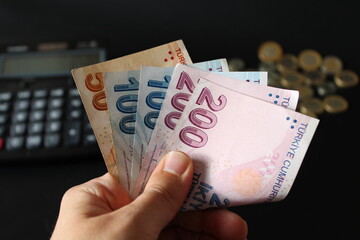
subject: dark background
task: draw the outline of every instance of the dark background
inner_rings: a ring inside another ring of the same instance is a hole
[[[248,67],[256,67],[258,62],[257,55],[257,48],[263,41],[274,40],[282,44],[285,51],[297,54],[305,48],[315,49],[323,55],[332,54],[341,58],[346,68],[351,69],[360,74],[360,60],[359,7],[357,1],[325,1],[321,0],[285,1],[259,1],[255,0],[241,1],[188,1],[104,0],[100,1],[68,0],[57,1],[49,0],[18,1],[12,0],[0,0],[0,45],[9,45],[50,41],[101,39],[107,50],[109,59],[135,52],[182,38],[194,62],[224,57],[240,57],[244,59]],[[359,234],[359,207],[354,203],[359,203],[358,161],[360,160],[359,147],[359,86],[338,92],[350,102],[350,108],[347,112],[337,115],[320,115],[320,123],[295,182],[287,198],[283,202],[231,208],[247,220],[249,227],[249,239],[356,239]],[[45,163],[26,163],[7,165],[0,165],[0,239],[49,239],[56,221],[61,196],[70,187],[105,173],[106,169],[100,154],[76,159]]]

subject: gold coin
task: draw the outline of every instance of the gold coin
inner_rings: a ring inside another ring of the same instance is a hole
[[[301,73],[294,71],[288,71],[284,73],[283,73],[280,79],[280,84],[287,88],[295,88],[299,86],[303,83],[304,79],[303,75]]]
[[[356,86],[359,82],[359,78],[357,74],[354,72],[350,70],[343,70],[342,72],[336,75],[334,79],[337,86],[343,88]]]
[[[317,114],[316,114],[312,112],[306,112],[308,113],[303,113],[306,115],[310,117],[317,118],[318,118]]]
[[[316,114],[314,115],[320,114],[324,112],[324,103],[318,98],[312,97],[310,97],[303,100],[302,101],[300,107],[300,111],[305,114]]]
[[[310,85],[319,86],[324,84],[326,80],[326,75],[321,72],[317,70],[315,71],[309,71],[304,73],[304,80],[307,85]]]
[[[337,74],[341,72],[342,71],[343,65],[341,59],[335,56],[326,56],[325,58],[324,56],[323,62],[321,68],[322,71],[327,74]]]
[[[315,118],[318,118],[317,114],[309,112],[310,113],[306,114],[307,116]]]
[[[322,62],[322,58],[320,54],[316,51],[311,49],[306,49],[308,50],[303,50],[299,55],[299,66],[305,71],[312,71],[316,70],[321,66]]]
[[[348,101],[343,97],[338,95],[330,95],[324,98],[324,107],[327,112],[332,113],[340,113],[346,111],[349,107]]]
[[[295,89],[299,91],[300,99],[305,99],[313,96],[314,94],[314,90],[309,86],[301,85],[295,88]]]
[[[264,62],[260,62],[258,66],[258,70],[261,71],[275,72],[276,70],[276,65],[272,62],[268,63]]]
[[[277,70],[280,72],[284,72],[290,70],[296,70],[298,67],[298,60],[296,56],[292,54],[285,54],[282,58],[277,65]]]
[[[276,62],[280,60],[282,58],[283,50],[280,44],[274,41],[268,41],[261,44],[258,50],[258,56],[261,61],[266,62]]]

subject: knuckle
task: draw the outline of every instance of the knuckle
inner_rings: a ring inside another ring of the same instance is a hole
[[[63,199],[67,200],[68,199],[72,199],[87,192],[89,192],[88,188],[84,185],[86,184],[82,184],[80,185],[74,186],[70,188],[64,193],[63,198]]]
[[[75,186],[70,188],[64,193],[63,197],[66,198],[70,198],[76,194],[77,194],[78,190],[78,186]]]

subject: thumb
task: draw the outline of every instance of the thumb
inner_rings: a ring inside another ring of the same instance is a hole
[[[189,190],[191,184],[193,173],[193,164],[191,159],[184,153],[175,151],[172,151],[164,156],[151,175],[143,193],[131,203],[138,210],[140,221],[146,223],[142,226],[146,226],[155,234],[159,234],[164,227],[173,219],[179,210]]]

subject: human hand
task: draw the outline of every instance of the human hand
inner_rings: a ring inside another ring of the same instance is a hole
[[[85,239],[105,239],[109,240],[130,239],[218,239],[245,239],[247,234],[247,224],[241,217],[225,209],[212,209],[201,211],[178,212],[188,192],[192,181],[193,171],[193,164],[190,158],[181,152],[169,152],[157,166],[150,178],[143,193],[139,197],[132,201],[119,182],[108,173],[83,184],[71,188],[63,195],[58,219],[51,240],[64,239],[69,240],[74,239],[78,240]]]

